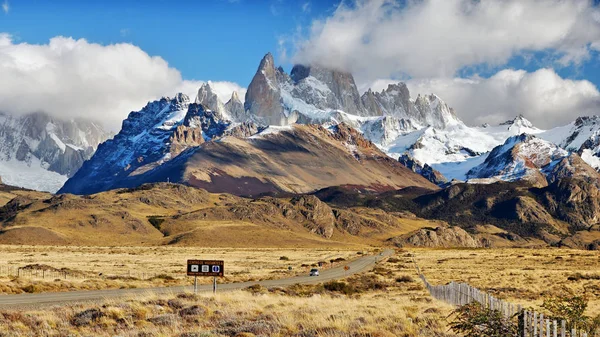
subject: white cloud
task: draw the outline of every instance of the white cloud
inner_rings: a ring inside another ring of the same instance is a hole
[[[63,118],[85,117],[103,121],[108,127],[116,129],[130,111],[138,110],[149,101],[165,96],[172,96],[178,92],[184,92],[194,98],[198,88],[204,82],[183,80],[179,71],[171,66],[161,57],[151,56],[138,47],[131,44],[123,43],[108,45],[94,44],[82,39],[77,40],[65,37],[53,37],[48,44],[36,45],[24,43],[14,43],[9,34],[0,34],[0,73],[2,77],[0,84],[0,111],[13,114],[24,114],[37,111],[44,111]],[[226,102],[233,90],[245,91],[240,86],[230,82],[214,82],[217,91]]]
[[[342,3],[330,18],[313,22],[308,38],[293,42],[295,53],[291,61],[299,63],[316,63],[353,72],[360,81],[407,75],[414,78],[439,77],[454,77],[459,69],[474,65],[502,66],[513,56],[536,51],[548,51],[560,64],[576,64],[589,59],[591,48],[600,49],[600,10],[588,0],[521,0],[491,1],[453,0],[406,1],[404,6],[393,0],[358,0],[350,5]]]
[[[2,10],[6,13],[4,14],[8,14],[10,10],[10,6],[8,0],[5,0],[2,4]]]
[[[566,124],[573,121],[578,116],[596,114],[600,113],[600,92],[591,82],[584,80],[574,80],[562,78],[551,69],[542,69],[529,73],[523,70],[517,70],[505,69],[488,78],[440,78],[413,80],[406,81],[413,98],[420,94],[426,94],[435,93],[455,109],[459,117],[469,125],[479,125],[485,123],[495,124],[513,118],[518,114],[522,114],[537,126],[543,128],[548,128]],[[372,83],[373,90],[383,90],[388,84],[398,81],[386,80],[378,80]]]

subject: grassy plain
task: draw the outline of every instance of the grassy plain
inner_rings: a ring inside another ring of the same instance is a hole
[[[193,279],[185,275],[187,259],[219,259],[225,261],[225,276],[220,282],[252,281],[293,276],[299,273],[307,273],[311,265],[321,261],[328,262],[333,259],[341,258],[347,260],[361,257],[358,250],[322,249],[245,249],[181,247],[173,246],[145,247],[79,247],[57,246],[10,246],[0,245],[0,293],[15,293],[76,290],[81,289],[98,289],[144,287],[191,284]],[[19,271],[20,277],[14,277],[15,269],[24,267],[28,269]],[[199,283],[213,281],[200,278]]]
[[[188,337],[195,336],[212,337],[221,336],[251,337],[255,336],[336,337],[454,336],[448,332],[446,318],[452,308],[431,298],[415,275],[410,259],[401,252],[394,256],[381,261],[372,271],[353,276],[343,282],[334,282],[318,285],[297,285],[286,288],[265,289],[260,287],[214,295],[178,294],[130,298],[94,304],[73,304],[35,310],[0,310],[0,329],[6,337],[39,336],[174,336]]]
[[[516,304],[538,307],[543,303],[544,298],[561,293],[568,289],[577,294],[584,295],[589,298],[588,314],[595,316],[600,314],[600,254],[596,251],[590,251],[563,249],[410,249],[423,272],[431,284],[443,284],[453,281],[464,282]]]

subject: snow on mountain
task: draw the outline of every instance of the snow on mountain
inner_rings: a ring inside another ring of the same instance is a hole
[[[80,176],[99,180],[95,190],[110,188],[112,178],[142,174],[202,143],[226,135],[256,139],[286,130],[290,124],[319,124],[330,127],[343,122],[353,127],[390,157],[402,160],[432,181],[444,182],[442,178],[476,181],[513,180],[540,175],[542,166],[566,158],[569,152],[577,152],[581,156],[569,162],[585,161],[600,170],[600,117],[583,117],[566,126],[545,131],[537,128],[524,117],[520,116],[495,126],[487,124],[477,127],[467,126],[442,99],[434,94],[411,96],[405,83],[392,84],[380,92],[367,91],[360,96],[352,74],[315,65],[295,65],[289,75],[280,67],[276,67],[270,52],[262,60],[249,86],[243,104],[235,92],[227,103],[223,104],[208,83],[199,88],[195,103],[190,103],[187,96],[179,94],[173,99],[164,99],[150,103],[140,111],[131,113],[117,136],[100,147],[96,159],[86,164]],[[78,144],[51,137],[54,146],[62,150]],[[71,183],[67,182],[63,191],[83,192]],[[563,160],[562,172],[567,171],[567,163]]]
[[[482,179],[486,182],[502,180],[503,181],[518,181],[525,180],[540,185],[546,185],[546,180],[541,171],[548,165],[569,155],[567,151],[550,142],[544,140],[530,134],[523,133],[521,135],[509,137],[503,144],[494,148],[489,154],[484,162],[470,170],[467,174],[468,181],[477,182],[477,179]]]
[[[86,159],[90,158],[99,144],[111,136],[99,124],[86,120],[61,120],[42,113],[34,113],[19,117],[0,113],[0,175],[5,184],[52,192],[57,191],[68,178],[76,172]]]
[[[583,117],[579,117],[573,122],[567,125],[549,130],[539,136],[554,143],[570,151],[577,152],[586,162],[597,170],[600,170],[600,116],[587,116]]]
[[[143,174],[173,159],[186,150],[218,137],[224,133],[231,123],[219,113],[208,109],[203,105],[198,103],[190,103],[189,97],[181,93],[172,98],[165,98],[149,103],[139,111],[131,112],[128,117],[123,123],[121,131],[113,138],[101,144],[92,158],[84,163],[80,170],[66,182],[59,192],[64,193],[92,193],[109,189],[120,179]],[[202,101],[209,96],[200,96],[198,101]],[[204,87],[205,92],[210,92],[210,88]]]

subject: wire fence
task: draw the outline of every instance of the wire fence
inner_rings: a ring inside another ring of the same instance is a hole
[[[460,306],[475,302],[479,303],[485,308],[498,311],[508,319],[517,320],[520,328],[519,335],[525,337],[588,337],[588,332],[573,327],[565,319],[560,321],[545,317],[543,313],[523,309],[521,305],[515,305],[509,302],[496,298],[490,294],[483,291],[468,284],[464,283],[451,282],[445,285],[432,285],[421,271],[413,256],[413,262],[420,278],[432,297],[450,304],[454,306]],[[594,337],[599,334],[593,334]]]
[[[7,277],[12,278],[16,277],[30,279],[43,279],[54,280],[58,279],[67,280],[86,280],[90,279],[117,280],[150,280],[156,278],[177,278],[182,276],[164,272],[163,273],[141,272],[109,273],[98,272],[98,273],[75,271],[68,269],[62,269],[26,266],[25,267],[13,266],[0,266],[0,277]]]

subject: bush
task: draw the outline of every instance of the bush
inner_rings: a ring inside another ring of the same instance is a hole
[[[157,280],[161,279],[167,281],[174,281],[175,279],[175,278],[169,275],[165,274],[160,274],[153,277],[148,279],[148,280],[153,281],[153,280]]]
[[[566,320],[568,329],[576,328],[577,329],[582,329],[592,335],[597,332],[600,332],[600,315],[593,318],[584,314],[588,305],[588,300],[586,297],[576,295],[569,291],[565,290],[562,294],[551,298],[545,299],[542,307],[551,312],[553,319],[560,320]]]
[[[456,333],[466,337],[519,337],[518,325],[510,319],[505,317],[500,311],[484,308],[479,302],[474,302],[459,307],[451,313],[454,318],[450,325],[450,329]]]
[[[289,261],[290,259],[286,256],[282,256],[278,259],[284,261]]]
[[[267,289],[259,284],[255,284],[250,286],[249,286],[244,289],[245,290],[253,294],[262,294],[267,292]]]
[[[354,288],[348,284],[344,282],[335,281],[331,281],[324,284],[324,288],[329,291],[342,293],[346,295],[350,295],[356,292]]]
[[[161,225],[165,220],[166,219],[159,217],[161,216],[147,216],[148,220],[152,226],[156,228],[157,230],[161,230]]]
[[[414,282],[413,278],[407,275],[404,275],[397,278],[396,277],[396,282],[399,283],[407,283]]]

